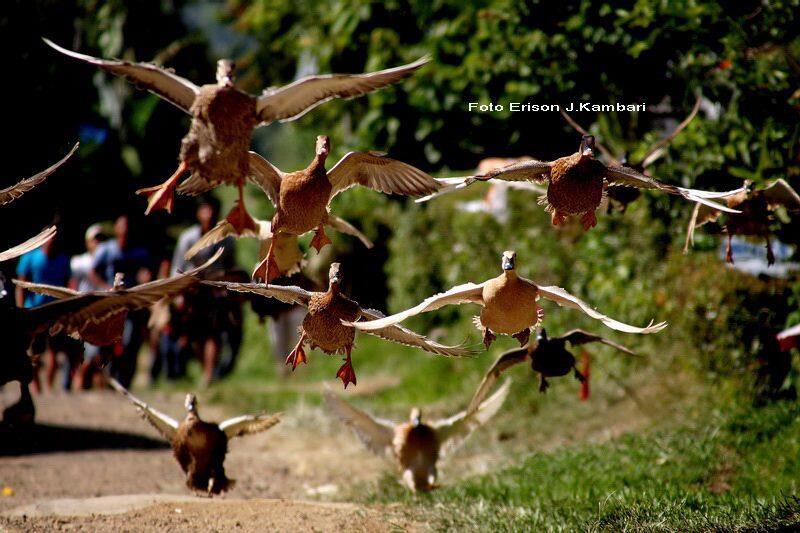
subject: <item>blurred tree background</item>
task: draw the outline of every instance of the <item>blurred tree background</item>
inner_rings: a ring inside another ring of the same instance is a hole
[[[173,107],[114,78],[58,55],[39,41],[41,35],[82,53],[162,63],[197,83],[212,82],[216,58],[230,56],[240,67],[239,87],[254,93],[314,72],[358,72],[398,65],[428,54],[432,63],[405,83],[361,99],[326,103],[296,122],[259,129],[253,145],[284,171],[302,168],[312,159],[314,135],[331,134],[335,157],[354,149],[379,149],[437,175],[462,174],[486,157],[530,155],[545,160],[573,153],[580,140],[557,113],[470,113],[468,102],[567,104],[573,101],[647,103],[647,113],[578,113],[573,116],[617,153],[629,152],[634,160],[688,114],[698,92],[704,97],[700,114],[649,171],[666,182],[703,188],[732,188],[748,177],[760,185],[779,177],[800,188],[800,0],[723,3],[704,1],[548,2],[411,0],[314,2],[309,0],[143,1],[137,2],[80,0],[68,2],[10,0],[0,8],[0,40],[6,52],[4,94],[7,119],[2,187],[57,160],[77,138],[83,143],[78,157],[41,190],[0,212],[2,228],[26,228],[25,238],[59,213],[67,246],[78,247],[87,224],[115,216],[123,207],[139,214],[145,205],[132,191],[159,182],[171,173],[189,119]],[[459,202],[482,194],[476,189],[422,206],[359,189],[337,197],[333,208],[375,238],[379,246],[368,252],[352,239],[332,236],[355,295],[366,305],[397,310],[441,289],[497,275],[501,250],[516,248],[522,273],[538,282],[563,285],[609,314],[635,324],[662,318],[672,323],[663,334],[636,340],[642,352],[667,354],[711,379],[736,375],[748,382],[758,349],[757,329],[780,330],[797,307],[798,279],[755,278],[726,268],[714,253],[716,239],[700,229],[695,250],[689,257],[680,253],[691,206],[681,199],[647,193],[624,214],[601,215],[598,227],[586,234],[574,227],[555,231],[531,193],[510,194],[509,221],[502,224],[483,214],[462,212]],[[467,318],[475,309],[447,309],[418,319],[415,326],[447,325],[446,338],[477,337]],[[178,197],[175,215],[144,218],[138,228],[159,239],[192,217],[193,201]],[[548,323],[554,329],[591,325],[577,314],[548,306]],[[776,224],[778,238],[795,246],[800,240],[800,222],[783,217]],[[17,232],[2,231],[0,249],[22,240]],[[271,208],[262,196],[254,213],[269,217]],[[254,251],[245,245],[240,255],[249,268]]]

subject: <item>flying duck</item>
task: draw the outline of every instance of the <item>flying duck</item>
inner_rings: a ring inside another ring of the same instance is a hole
[[[351,353],[355,339],[354,323],[359,320],[375,320],[384,316],[379,311],[364,309],[356,302],[341,293],[340,263],[332,263],[329,272],[329,286],[327,292],[311,292],[296,286],[287,286],[253,283],[240,283],[205,281],[206,284],[223,287],[233,291],[254,293],[269,298],[275,298],[285,303],[304,305],[308,311],[299,329],[300,337],[295,347],[286,359],[286,365],[292,365],[293,370],[301,363],[306,363],[307,357],[303,346],[310,344],[312,349],[318,348],[327,354],[345,354],[345,362],[338,370],[336,375],[343,381],[345,389],[350,382],[356,385],[356,377],[351,360]],[[446,356],[464,356],[472,353],[464,347],[442,345],[412,331],[397,325],[392,324],[381,328],[372,328],[367,333],[398,343],[417,347],[429,352]]]
[[[348,425],[369,450],[378,455],[391,458],[397,465],[402,481],[412,492],[429,491],[437,487],[437,465],[440,460],[455,451],[469,436],[474,430],[486,424],[498,411],[508,395],[510,381],[506,381],[491,397],[474,408],[463,411],[449,418],[427,422],[423,420],[420,409],[415,407],[411,411],[408,421],[400,424],[374,417],[350,404],[330,391],[325,396],[327,406],[331,413]]]
[[[263,414],[238,416],[224,421],[219,424],[203,421],[198,414],[196,396],[191,393],[187,394],[184,402],[186,417],[180,422],[157,410],[133,395],[113,378],[109,378],[109,383],[137,407],[142,415],[172,446],[173,454],[186,475],[186,485],[191,491],[206,492],[210,497],[232,489],[235,481],[226,476],[224,462],[228,449],[228,441],[235,437],[255,434],[269,429],[280,422],[280,414],[274,415]]]
[[[329,204],[336,195],[352,186],[361,185],[386,193],[419,196],[434,192],[441,187],[433,177],[410,165],[390,158],[379,152],[349,152],[327,172],[324,165],[330,152],[329,136],[321,135],[316,138],[316,155],[307,168],[291,173],[284,173],[266,161],[254,168],[254,178],[277,208],[271,224],[271,232],[301,235],[312,230],[316,232],[311,244],[318,251],[330,242],[324,231],[324,225],[330,221]],[[257,274],[266,271],[266,283],[281,275],[274,261],[274,251],[269,249],[266,257],[256,268]]]
[[[702,99],[699,94],[691,111],[687,117],[668,135],[650,146],[643,157],[637,161],[630,161],[627,153],[619,158],[614,157],[610,151],[601,142],[596,142],[596,147],[612,165],[629,167],[642,174],[647,174],[646,169],[665,154],[667,145],[690,124],[699,111]],[[608,198],[615,204],[620,212],[624,213],[628,205],[637,199],[641,194],[637,188],[627,187],[608,187],[607,192]],[[563,108],[560,113],[570,126],[582,135],[589,135],[588,131],[578,124]],[[612,206],[610,202],[608,211],[611,211]]]
[[[594,157],[595,137],[590,135],[584,135],[577,153],[549,162],[534,160],[515,164],[481,175],[467,177],[448,187],[443,187],[438,193],[446,192],[465,187],[475,182],[496,179],[511,181],[531,181],[548,184],[546,194],[540,197],[540,202],[552,216],[552,223],[557,226],[565,224],[567,216],[580,216],[584,229],[589,230],[597,224],[595,213],[609,187],[624,186],[649,189],[656,189],[672,194],[681,196],[691,201],[705,204],[724,211],[733,212],[737,211],[712,202],[708,198],[720,198],[736,194],[739,190],[718,193],[684,188],[663,183],[625,166],[607,166]],[[430,195],[421,199],[422,201],[435,197]]]
[[[172,176],[159,185],[136,191],[148,197],[147,214],[156,209],[172,210],[174,191],[195,197],[224,183],[237,186],[239,190],[239,201],[226,217],[239,234],[246,230],[259,231],[244,204],[243,186],[251,171],[251,164],[260,157],[249,149],[253,129],[278,121],[296,120],[314,107],[333,98],[351,98],[364,95],[407,78],[429,61],[426,57],[409,64],[376,72],[354,75],[326,75],[305,77],[281,88],[271,88],[256,97],[235,88],[235,64],[226,58],[217,62],[216,83],[198,86],[166,69],[153,64],[101,59],[71,51],[44,39],[47,44],[61,53],[122,77],[168,101],[192,116],[190,130],[182,141],[179,166]],[[192,174],[178,186],[178,180],[187,172]]]
[[[727,263],[733,263],[731,240],[734,235],[763,237],[766,242],[768,265],[772,265],[775,261],[770,238],[771,234],[770,224],[774,219],[772,212],[781,206],[791,211],[800,211],[800,196],[784,179],[778,179],[762,189],[755,189],[751,180],[746,180],[744,189],[738,193],[725,199],[728,207],[740,210],[727,214],[723,229],[727,236],[726,259]],[[693,211],[687,231],[684,249],[684,253],[688,252],[689,247],[693,242],[695,227],[717,220],[721,214],[721,210],[698,204]]]
[[[592,318],[599,320],[608,327],[622,332],[645,334],[658,332],[666,327],[666,321],[641,328],[619,322],[595,310],[586,303],[557,286],[541,286],[516,274],[516,252],[506,250],[502,255],[502,275],[479,284],[469,283],[459,285],[445,292],[429,297],[416,306],[396,314],[376,320],[362,321],[351,325],[357,329],[368,333],[400,322],[414,315],[435,310],[446,305],[472,303],[483,306],[480,315],[475,317],[475,324],[483,333],[483,341],[487,349],[495,339],[495,333],[511,335],[523,346],[529,341],[530,328],[537,325],[543,317],[543,311],[536,303],[540,296],[564,306],[580,310]]]
[[[510,350],[500,355],[485,375],[472,400],[468,409],[477,408],[503,372],[518,364],[530,361],[532,370],[539,374],[539,391],[544,393],[549,386],[547,378],[563,376],[572,371],[576,379],[582,382],[588,378],[577,369],[575,356],[565,347],[568,342],[572,347],[594,342],[599,342],[631,355],[635,355],[630,349],[603,337],[578,329],[574,329],[563,335],[551,338],[547,336],[546,330],[542,328],[534,341],[521,348]]]

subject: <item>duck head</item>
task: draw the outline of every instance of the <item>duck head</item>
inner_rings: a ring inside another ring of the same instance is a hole
[[[115,275],[112,290],[118,290],[124,288],[124,273],[118,271]]]
[[[324,161],[327,157],[330,151],[330,143],[328,135],[320,135],[316,137],[316,156]]]
[[[579,153],[582,159],[585,158],[590,158],[594,157],[595,137],[592,135],[583,135],[582,138],[581,144],[579,148]]]
[[[745,190],[745,194],[748,198],[752,195],[755,190],[755,186],[753,181],[749,179],[746,179],[743,184],[743,186]]]
[[[421,410],[415,406],[410,412],[409,421],[413,427],[417,427],[422,424],[421,417]]]
[[[329,290],[338,291],[342,280],[340,271],[341,267],[340,263],[336,262],[331,264],[329,271]]]
[[[537,342],[547,342],[548,339],[547,334],[545,328],[541,328],[538,333],[536,338]]]
[[[218,86],[227,87],[232,87],[235,79],[234,73],[236,67],[233,61],[226,59],[222,59],[217,62],[216,78]]]
[[[506,272],[514,272],[516,263],[516,251],[504,251],[502,255],[502,263],[501,261],[502,269]]]
[[[184,401],[185,408],[188,414],[197,414],[197,401],[196,396],[192,393],[188,393],[185,398],[185,403]]]

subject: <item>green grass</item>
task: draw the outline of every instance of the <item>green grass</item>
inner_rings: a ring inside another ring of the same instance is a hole
[[[735,412],[712,412],[679,429],[628,435],[603,444],[581,444],[545,453],[532,453],[515,465],[492,474],[471,478],[427,495],[413,496],[386,479],[365,500],[372,502],[403,502],[414,520],[430,522],[436,529],[515,530],[672,530],[676,531],[743,530],[759,531],[800,528],[800,501],[797,497],[800,480],[800,404],[784,403],[758,409],[743,406]]]

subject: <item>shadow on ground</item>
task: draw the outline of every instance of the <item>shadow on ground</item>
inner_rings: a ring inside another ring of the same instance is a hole
[[[28,427],[12,429],[7,427],[0,427],[0,456],[17,456],[53,452],[116,449],[161,449],[170,447],[167,443],[163,441],[136,434],[80,427],[43,424],[36,424]]]

